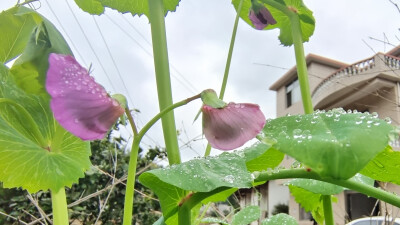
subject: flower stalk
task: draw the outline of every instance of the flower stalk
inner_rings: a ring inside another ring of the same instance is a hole
[[[219,95],[219,99],[223,100],[226,88],[229,75],[230,68],[234,45],[236,38],[238,23],[240,16],[240,12],[241,12],[244,0],[241,0],[238,7],[233,29],[231,39],[227,60],[225,68],[224,75]],[[206,150],[204,155],[205,157],[210,155],[211,151],[211,145],[208,143],[206,147]]]
[[[123,225],[130,225],[132,220],[132,216],[134,200],[134,193],[136,173],[137,162],[139,147],[140,142],[146,133],[159,119],[163,117],[174,109],[187,104],[192,101],[197,99],[202,96],[199,94],[181,101],[171,105],[163,110],[155,116],[138,132],[136,130],[136,126],[135,126],[129,109],[125,110],[129,121],[135,133],[132,144],[128,171],[126,188],[124,208],[124,216]]]

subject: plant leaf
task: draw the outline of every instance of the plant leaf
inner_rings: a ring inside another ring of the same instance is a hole
[[[18,11],[18,7],[14,7],[0,13],[0,33],[2,34],[0,37],[0,49],[3,49],[0,52],[0,62],[5,64],[21,54],[26,45],[30,35],[35,27],[36,27],[36,23],[30,15],[23,15],[17,16],[16,14]]]
[[[367,164],[360,173],[371,178],[379,181],[388,182],[394,183],[400,185],[400,175],[399,177],[400,171],[400,152],[396,151],[393,151],[391,147],[387,146],[385,150],[380,153]]]
[[[86,2],[82,0],[77,1],[78,6],[83,10],[87,12],[93,14],[99,15],[100,10],[98,4],[99,2],[103,7],[108,7],[116,10],[122,13],[126,13],[130,12],[133,16],[137,15],[140,16],[144,14],[149,17],[148,1],[144,0],[90,0],[91,5],[87,3],[88,4],[82,4],[81,1]],[[161,0],[163,1],[165,16],[169,12],[174,12],[179,4],[180,0]]]
[[[298,178],[294,179],[293,179],[286,183],[286,184],[298,187],[316,194],[327,195],[334,195],[339,193],[343,191],[344,189],[343,187],[335,185],[321,181],[309,179]]]
[[[202,224],[215,224],[230,225],[227,223],[223,220],[218,218],[212,217],[206,217],[208,218],[203,218],[201,221]]]
[[[291,185],[289,185],[289,189],[295,200],[298,203],[303,207],[306,212],[311,212],[313,216],[313,217],[317,222],[319,224],[324,224],[323,204],[321,198],[322,195],[313,193],[302,188]]]
[[[249,206],[245,208],[244,208],[234,215],[232,221],[231,225],[238,225],[249,224],[254,221],[258,219],[260,217],[261,213],[259,206]]]
[[[100,15],[104,13],[104,7],[100,1],[96,0],[75,0],[75,2],[82,10],[87,12],[93,15]]]
[[[307,8],[304,4],[302,0],[263,0],[265,6],[270,12],[274,18],[277,22],[276,24],[267,26],[263,29],[268,30],[278,28],[280,29],[279,39],[283,45],[288,46],[293,44],[291,29],[291,23],[289,17],[284,13],[280,10],[267,3],[269,2],[278,4],[282,7],[286,8],[290,8],[296,10],[300,21],[303,42],[308,41],[313,34],[315,27],[315,20],[312,11]],[[249,18],[249,13],[251,6],[251,0],[245,0],[243,3],[242,9],[240,13],[240,17],[251,26],[255,27]],[[232,3],[237,11],[240,1],[241,0],[232,0]]]
[[[19,87],[29,93],[38,94],[42,94],[47,93],[44,88],[47,70],[48,68],[48,57],[51,52],[73,55],[67,43],[57,29],[45,18],[36,12],[24,7],[20,7],[18,11],[18,15],[23,15],[35,17],[38,24],[36,28],[32,33],[28,42],[21,56],[16,60],[11,69],[12,75],[15,76],[15,81]]]
[[[278,166],[282,161],[284,157],[284,153],[281,152],[273,148],[269,145],[262,143],[257,143],[252,146],[245,149],[244,148],[244,152],[246,159],[246,164],[248,171],[252,172],[265,170],[269,168],[274,168]]]
[[[283,117],[273,120],[267,123],[263,131],[267,139],[272,139],[276,143],[273,147],[291,156],[324,177],[329,177],[337,179],[347,179],[353,176],[363,168],[372,159],[388,145],[389,137],[396,130],[393,126],[373,115],[365,113],[347,113],[342,109],[336,109],[328,112],[316,112],[312,114]]]
[[[262,225],[298,225],[297,221],[291,216],[287,214],[283,213],[280,213],[275,215],[270,218],[265,219],[262,223]]]
[[[252,186],[251,184],[252,180],[251,175],[247,170],[244,158],[240,155],[232,153],[223,153],[216,157],[209,157],[201,159],[195,159],[181,164],[175,165],[165,168],[152,170],[144,173],[139,177],[140,181],[144,181],[149,188],[153,189],[154,183],[146,181],[150,173],[161,181],[167,183],[184,190],[199,192],[208,192],[220,187],[248,188]]]
[[[7,99],[17,103],[27,111],[36,123],[42,137],[41,139],[24,131],[29,130],[30,124],[19,118],[18,112],[13,105],[0,104],[0,180],[5,188],[14,188],[21,187],[32,193],[37,191],[50,189],[57,190],[65,186],[69,187],[79,179],[84,176],[84,171],[90,168],[90,147],[88,142],[84,142],[77,138],[60,127],[55,121],[50,110],[47,96],[39,96],[27,94],[16,86],[8,70],[4,65],[0,65],[0,98]],[[56,128],[63,141],[60,142],[55,134]]]

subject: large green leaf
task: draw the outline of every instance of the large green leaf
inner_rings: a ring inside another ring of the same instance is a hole
[[[246,159],[246,164],[247,168],[250,172],[266,170],[269,168],[274,168],[278,166],[282,161],[284,157],[284,153],[281,152],[273,148],[269,145],[262,143],[257,143],[252,146],[245,149],[244,148],[244,152]]]
[[[152,170],[144,173],[139,176],[139,181],[144,185],[148,187],[154,191],[158,197],[162,208],[164,217],[167,223],[175,219],[179,204],[186,195],[186,191],[199,192],[208,192],[221,187],[231,188],[223,192],[215,194],[215,196],[210,196],[202,201],[204,203],[210,200],[221,199],[226,199],[232,192],[236,188],[248,188],[252,186],[252,178],[250,172],[247,171],[244,154],[243,152],[229,153],[226,152],[216,157],[209,157],[200,159],[196,159],[180,164],[164,168]]]
[[[275,215],[270,218],[265,219],[262,223],[262,225],[298,225],[297,221],[291,216],[287,214],[283,213],[278,213],[280,214]]]
[[[249,206],[245,208],[244,208],[234,215],[232,221],[231,225],[240,225],[249,224],[254,221],[258,219],[260,217],[261,213],[259,206]]]
[[[372,178],[379,181],[395,183],[400,185],[400,152],[391,150],[393,149],[389,145],[384,151],[380,153],[373,159],[363,168],[360,173],[364,175]]]
[[[280,29],[279,39],[283,45],[288,46],[292,45],[293,43],[290,19],[287,14],[283,13],[279,8],[283,8],[286,10],[295,11],[300,21],[301,32],[303,41],[305,42],[309,40],[313,33],[315,28],[315,20],[313,16],[311,11],[305,6],[302,0],[259,0],[259,2],[265,2],[264,6],[269,10],[274,18],[278,22],[274,25],[269,25],[265,28],[266,30],[278,28]],[[241,12],[240,13],[240,17],[251,26],[255,27],[249,18],[249,13],[251,6],[251,0],[244,0]],[[241,0],[231,0],[236,10],[237,10]],[[275,7],[278,5],[280,7]]]
[[[152,170],[144,173],[139,177],[140,181],[150,188],[154,191],[156,178],[161,181],[167,183],[184,190],[199,192],[208,192],[220,187],[248,188],[252,186],[252,179],[251,175],[247,170],[244,157],[240,154],[230,153],[223,153],[216,157],[209,157],[201,159],[195,159],[178,165],[174,165],[166,168]],[[147,180],[150,178],[154,179],[150,182]]]
[[[0,50],[0,63],[6,63],[13,59],[22,53],[26,45],[33,30],[37,26],[32,16],[28,15],[16,15],[19,9],[18,7],[14,7],[10,9],[0,13]]]
[[[21,56],[16,60],[11,69],[13,75],[18,86],[29,93],[38,94],[46,93],[44,86],[48,67],[48,57],[51,52],[73,55],[67,43],[57,29],[46,19],[36,12],[21,6],[18,11],[18,15],[24,15],[34,17],[38,24],[30,36],[30,38]]]
[[[45,96],[38,96],[31,94],[27,94],[16,86],[6,66],[0,65],[0,98],[3,103],[0,103],[0,180],[6,188],[22,187],[30,192],[35,192],[50,189],[57,190],[62,187],[69,186],[78,181],[79,178],[84,176],[84,171],[88,169],[91,164],[89,159],[90,153],[89,143],[82,141],[63,129],[54,119],[48,103],[49,99]]]
[[[282,117],[268,122],[263,130],[267,141],[269,140],[276,143],[273,147],[291,156],[324,177],[329,177],[337,179],[347,179],[353,176],[363,168],[372,159],[387,146],[391,133],[395,131],[395,127],[382,120],[377,118],[377,116],[366,113],[346,113],[341,108],[326,112],[316,112],[312,114]]]
[[[97,15],[101,14],[100,12],[99,3],[104,7],[108,7],[116,10],[122,13],[126,13],[129,12],[133,15],[138,15],[140,16],[144,14],[149,17],[148,0],[91,0],[87,1],[79,0],[75,0],[79,7],[83,10],[91,14],[95,14]],[[163,0],[164,11],[166,15],[169,12],[174,12],[179,4],[180,0]]]

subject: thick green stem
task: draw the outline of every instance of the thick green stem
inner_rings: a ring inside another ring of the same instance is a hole
[[[150,120],[139,132],[135,131],[133,132],[135,133],[132,145],[129,164],[127,180],[125,196],[124,212],[124,216],[123,225],[130,225],[132,220],[135,182],[137,162],[140,141],[148,130],[161,118],[165,115],[170,112],[174,109],[184,105],[192,101],[201,97],[201,95],[199,94],[189,98],[181,101],[171,105],[159,113]],[[134,122],[129,110],[127,108],[126,113],[131,125],[133,130],[135,130]]]
[[[238,7],[233,29],[228,55],[226,64],[225,69],[223,80],[220,91],[219,98],[221,101],[224,97],[225,92],[229,75],[229,73],[231,62],[233,51],[235,41],[237,32],[238,23],[240,16],[240,14],[244,0],[241,0]],[[204,156],[209,156],[211,152],[211,146],[208,142]]]
[[[332,206],[332,199],[331,195],[324,195],[322,196],[323,206],[325,221],[325,225],[334,225],[333,211]]]
[[[400,197],[396,195],[374,187],[352,180],[351,179],[347,180],[341,180],[330,178],[322,178],[316,173],[312,171],[309,172],[304,169],[285,169],[275,173],[261,172],[258,174],[254,174],[258,177],[253,182],[258,182],[278,179],[297,178],[302,178],[318,180],[337,185],[353,190],[357,191],[366,195],[372,197],[379,199],[388,203],[397,206],[395,207],[400,207]]]
[[[296,60],[296,64],[301,93],[304,111],[307,115],[313,112],[313,108],[310,91],[308,77],[307,66],[305,57],[304,52],[303,42],[301,29],[299,15],[295,12],[289,9],[287,6],[283,5],[276,1],[272,0],[260,0],[263,2],[270,5],[275,8],[279,10],[288,16],[290,20],[291,24],[291,28],[292,36],[294,47]]]
[[[67,207],[66,196],[64,187],[63,187],[56,191],[52,190],[51,190],[53,217],[53,224],[56,225],[67,225],[69,224],[68,211]]]
[[[169,66],[166,37],[164,16],[165,14],[162,0],[148,0],[149,12],[149,18],[151,25],[151,29],[153,46],[153,50],[155,69],[160,112],[172,104],[172,95],[170,75]],[[168,156],[169,164],[179,164],[181,161],[178,144],[175,121],[173,111],[165,115],[162,119],[162,124],[166,149]]]
[[[178,224],[181,225],[190,225],[191,223],[191,208],[190,208],[185,205],[183,205],[179,207],[178,216]]]
[[[313,112],[313,108],[310,91],[308,76],[307,66],[305,57],[304,52],[302,36],[301,31],[300,22],[298,14],[290,16],[292,32],[292,36],[294,45],[296,61],[297,72],[300,86],[303,105],[304,111],[307,115]]]

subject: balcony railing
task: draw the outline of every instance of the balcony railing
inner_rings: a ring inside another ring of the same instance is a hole
[[[346,67],[339,70],[334,73],[321,82],[315,89],[312,94],[312,97],[315,97],[319,95],[326,88],[335,83],[334,80],[339,79],[344,77],[348,77],[360,74],[375,67],[375,57],[372,57],[359,62],[358,62]],[[391,62],[390,58],[387,60]]]
[[[400,58],[388,55],[384,55],[384,61],[387,66],[393,69],[400,69]]]

